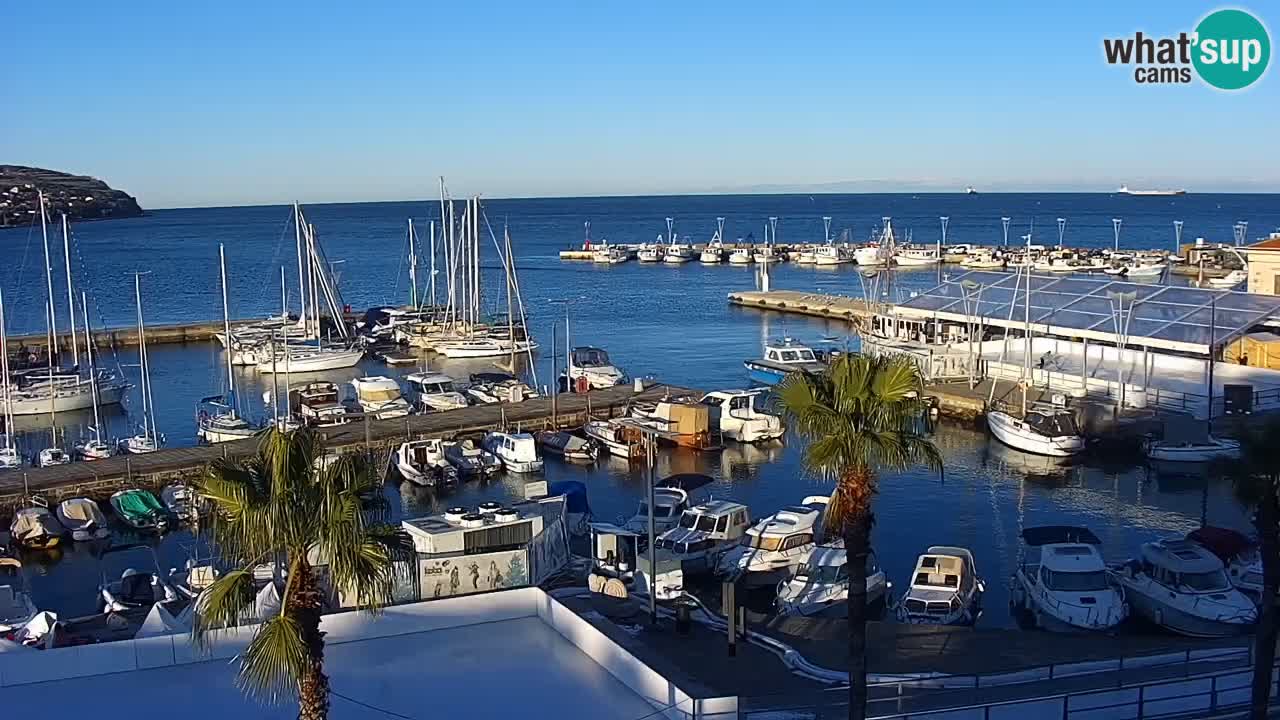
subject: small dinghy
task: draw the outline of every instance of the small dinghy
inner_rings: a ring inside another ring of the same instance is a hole
[[[1241,446],[1238,441],[1208,436],[1201,441],[1187,441],[1165,440],[1148,442],[1145,448],[1147,459],[1159,462],[1208,462],[1218,459],[1238,459],[1241,454]]]
[[[443,443],[445,457],[456,470],[459,475],[465,477],[486,476],[498,472],[502,467],[501,461],[491,453],[478,447],[470,439],[460,441],[451,441]]]
[[[600,444],[594,440],[585,438],[566,431],[541,431],[535,436],[539,444],[546,453],[559,456],[566,461],[588,463],[594,462],[599,458]]]
[[[130,489],[117,492],[111,496],[110,503],[116,514],[133,529],[146,532],[165,532],[169,526],[169,517],[165,509],[151,492],[139,489]]]
[[[54,548],[60,544],[65,530],[41,498],[31,498],[32,505],[17,511],[10,525],[10,538],[13,543],[27,549],[38,550]]]
[[[58,506],[56,512],[59,521],[72,535],[73,541],[82,542],[110,537],[110,531],[107,525],[106,518],[96,502],[87,498],[73,498],[61,502]]]

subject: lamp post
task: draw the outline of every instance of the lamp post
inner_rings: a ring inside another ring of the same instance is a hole
[[[1175,244],[1174,255],[1181,255],[1181,241],[1183,226],[1183,220],[1174,220],[1173,224],[1175,232]]]
[[[1008,245],[1008,231],[1011,219],[1010,217],[1001,217],[1002,226],[1003,230],[1003,245],[1007,247]]]
[[[1113,218],[1112,221],[1113,225],[1114,243],[1114,250],[1119,251],[1119,240],[1120,230],[1122,223],[1122,218]]]
[[[1058,229],[1058,249],[1061,250],[1064,244],[1064,238],[1066,219],[1062,217],[1056,218]]]

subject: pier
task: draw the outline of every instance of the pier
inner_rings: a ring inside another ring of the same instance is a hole
[[[658,400],[669,395],[688,395],[693,390],[659,383],[637,393],[628,385],[582,394],[562,394],[555,398],[537,398],[518,403],[474,406],[451,411],[384,420],[369,420],[318,430],[327,448],[338,452],[363,448],[386,453],[406,440],[433,437],[458,437],[506,427],[534,430],[580,426],[589,418],[607,418],[621,415],[632,400]],[[33,468],[0,472],[0,512],[21,508],[28,494],[41,494],[52,504],[68,498],[85,496],[100,499],[126,487],[157,490],[167,484],[190,481],[213,459],[247,457],[257,451],[258,439],[252,438],[213,445],[168,449],[141,455],[118,455],[104,460],[80,462],[45,468]]]
[[[876,307],[861,299],[832,295],[783,290],[749,291],[730,293],[727,298],[730,305],[834,319],[844,320],[854,323],[871,318],[877,313]]]
[[[220,321],[149,325],[145,328],[148,345],[167,344],[179,344],[197,342],[209,342],[225,332],[224,322]],[[96,347],[118,347],[135,346],[139,345],[137,327],[97,329],[91,333]],[[9,350],[28,349],[44,349],[48,343],[47,333],[8,336]],[[59,348],[70,348],[72,343],[69,332],[59,332],[56,336],[56,343]],[[246,325],[261,322],[261,318],[249,320],[232,320],[232,329]],[[77,343],[83,343],[82,327],[77,336]]]

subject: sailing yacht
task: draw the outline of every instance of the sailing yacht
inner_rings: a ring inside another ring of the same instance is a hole
[[[143,414],[141,432],[120,442],[121,450],[129,454],[143,454],[156,451],[160,445],[160,440],[156,433],[154,417],[154,405],[151,395],[151,384],[149,374],[149,365],[145,334],[145,324],[142,309],[140,287],[140,274],[135,274],[135,295],[140,353],[142,410]]]
[[[101,433],[101,421],[99,409],[99,398],[93,341],[87,310],[87,296],[82,292],[81,297],[81,307],[86,339],[86,354],[89,367],[89,375],[93,407],[94,425],[89,428],[93,437],[75,446],[75,454],[84,460],[95,460],[104,459],[111,456],[112,452],[111,446],[102,440]]]
[[[10,384],[9,357],[3,297],[3,292],[0,288],[0,401],[3,401],[3,418],[5,432],[3,436],[3,445],[0,449],[0,470],[21,468],[22,459],[14,445],[12,434],[14,425],[13,420],[12,406],[10,402],[11,388]]]
[[[258,432],[256,428],[239,414],[236,407],[236,397],[231,348],[233,348],[229,318],[229,309],[224,246],[220,244],[219,249],[220,268],[224,321],[224,330],[228,351],[224,353],[226,369],[226,395],[203,398],[197,406],[197,436],[208,443],[218,443],[251,437]]]

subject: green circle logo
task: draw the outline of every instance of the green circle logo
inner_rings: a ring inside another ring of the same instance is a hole
[[[1270,40],[1266,29],[1258,19],[1245,11],[1234,9],[1224,9],[1213,12],[1201,20],[1196,29],[1196,37],[1192,60],[1199,76],[1208,84],[1221,90],[1237,90],[1247,87],[1259,79],[1265,71],[1270,58]]]

